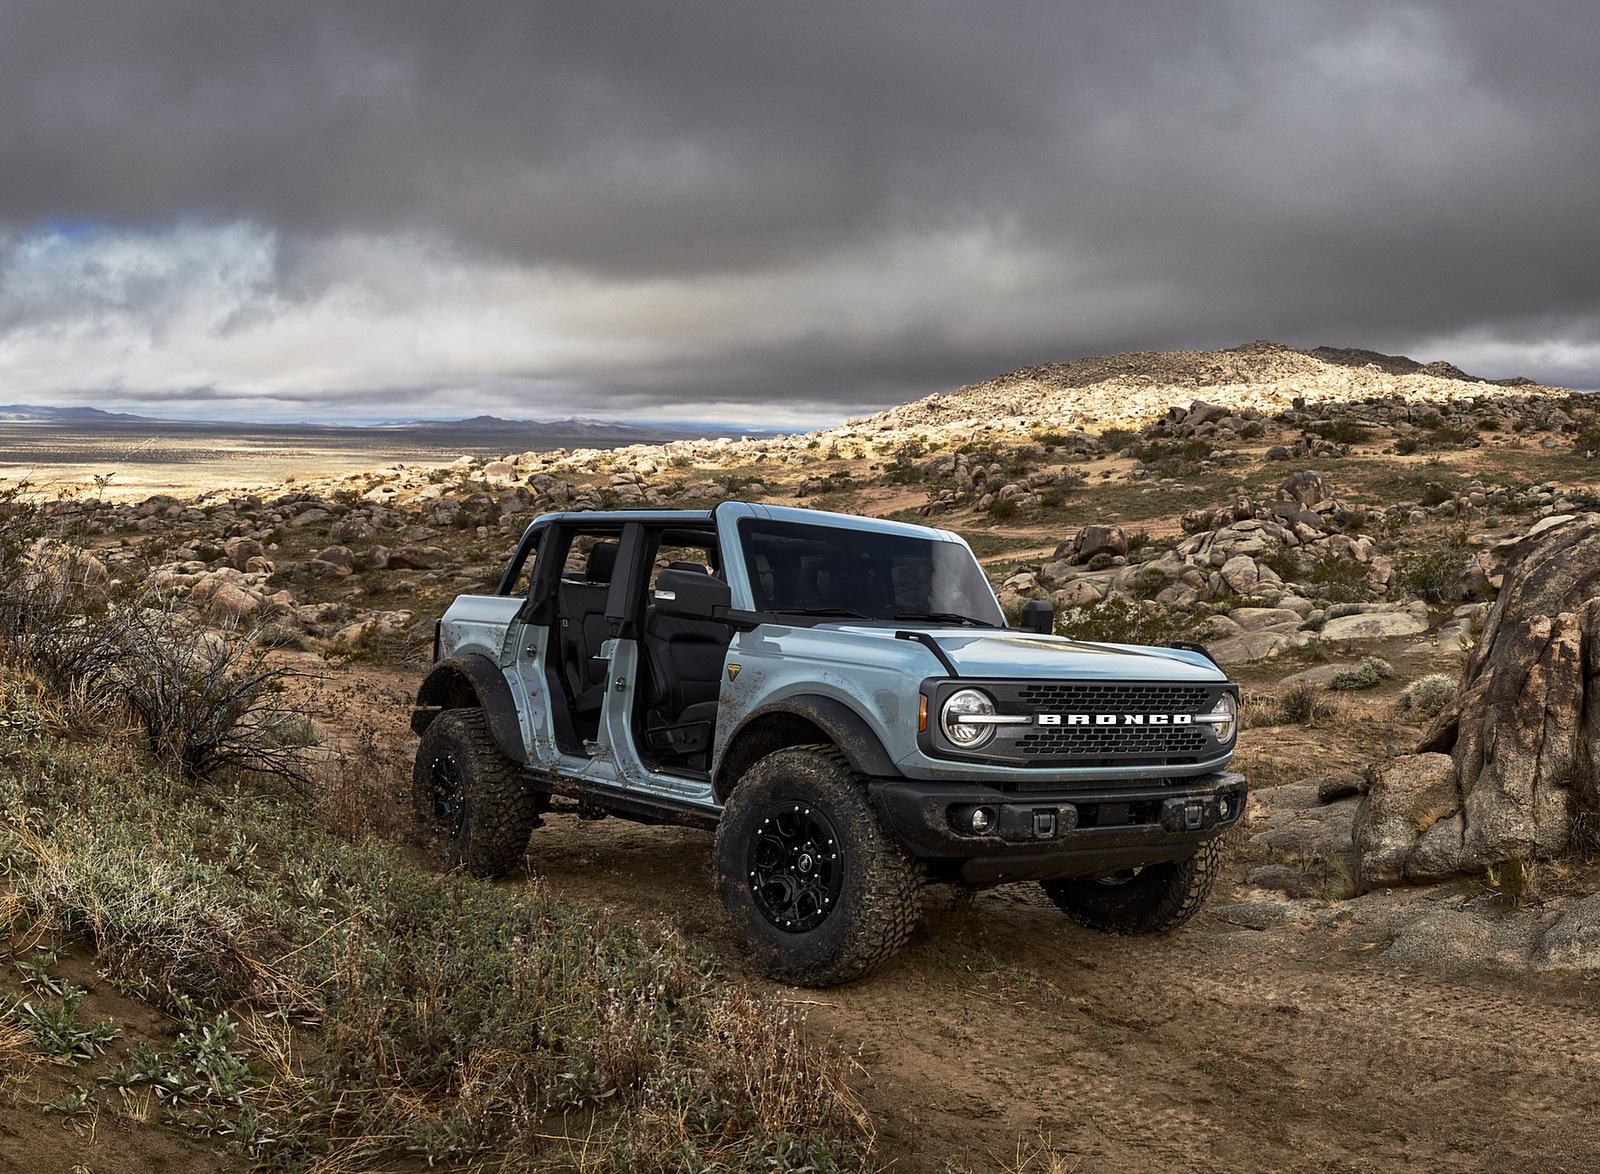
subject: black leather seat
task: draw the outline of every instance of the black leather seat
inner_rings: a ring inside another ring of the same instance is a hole
[[[644,723],[646,745],[660,753],[687,755],[708,751],[716,719],[724,659],[733,633],[726,624],[662,615],[653,603],[647,607],[641,650],[645,670]],[[702,565],[675,561],[658,575],[657,589],[667,588],[682,575],[712,577]]]
[[[602,646],[611,636],[611,629],[605,615],[607,597],[619,547],[616,541],[596,543],[588,554],[583,581],[563,580],[558,587],[558,637],[563,680],[571,703],[575,726],[582,737],[592,738],[597,730],[599,713],[605,695],[608,676],[608,663],[599,657]]]

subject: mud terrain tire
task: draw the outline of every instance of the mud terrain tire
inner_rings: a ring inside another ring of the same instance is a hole
[[[418,748],[413,771],[413,803],[419,817],[442,834],[447,860],[473,875],[492,879],[508,875],[525,855],[532,830],[540,824],[541,795],[523,784],[520,771],[495,745],[480,708],[445,710],[426,728]]]
[[[805,986],[826,986],[857,979],[880,965],[904,945],[921,917],[921,879],[918,867],[882,830],[863,785],[836,748],[816,745],[781,749],[761,758],[744,774],[726,804],[717,832],[714,859],[724,914],[742,950],[759,971],[776,981]]]
[[[1069,918],[1091,928],[1113,934],[1160,934],[1180,927],[1199,910],[1213,887],[1221,857],[1221,837],[1204,842],[1193,856],[1185,860],[1148,865],[1130,873],[1119,873],[1099,878],[1072,878],[1040,882],[1045,892]]]

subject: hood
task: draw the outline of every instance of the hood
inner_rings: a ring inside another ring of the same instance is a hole
[[[933,638],[964,677],[1001,679],[1014,678],[1060,679],[1065,678],[1215,682],[1227,680],[1225,673],[1200,653],[1177,649],[1081,642],[1058,636],[1039,635],[1012,630],[978,630],[941,627],[903,626],[895,630],[924,632]],[[841,630],[893,639],[893,630],[840,625]]]

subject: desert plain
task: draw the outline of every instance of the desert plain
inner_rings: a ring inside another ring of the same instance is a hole
[[[410,818],[410,702],[427,662],[431,624],[458,592],[491,590],[521,528],[544,510],[626,506],[701,507],[732,497],[929,522],[965,536],[1007,607],[1048,597],[1066,634],[1133,642],[1204,641],[1243,689],[1245,720],[1235,761],[1253,793],[1207,908],[1173,935],[1111,938],[1068,923],[1035,886],[926,893],[924,925],[903,953],[863,981],[823,992],[774,987],[745,974],[716,913],[708,833],[554,814],[534,834],[522,874],[495,887],[568,901],[608,924],[654,926],[714,960],[724,978],[795,1015],[805,1041],[832,1056],[847,1086],[851,1166],[907,1172],[1223,1170],[1592,1170],[1597,1040],[1600,863],[1587,839],[1438,875],[1374,872],[1355,839],[1376,768],[1412,752],[1455,690],[1521,542],[1599,507],[1600,412],[1583,395],[1375,354],[1254,344],[1226,351],[1116,356],[1031,368],[811,433],[591,447],[502,447],[300,434],[121,436],[10,424],[0,434],[7,477],[28,476],[43,517],[74,519],[76,541],[112,584],[156,593],[195,625],[261,631],[296,674],[290,694],[325,744],[347,751],[319,810],[347,841],[380,841],[416,870],[440,870],[430,833]],[[92,1056],[42,1063],[24,1033],[10,1049],[0,1159],[17,1170],[252,1169],[290,1152],[240,1144],[243,1096],[204,1119],[154,1084],[112,1079],[134,1047],[171,1051],[183,1016],[141,997],[93,927],[55,925],[33,907],[13,918],[13,955],[22,959],[35,924],[61,936],[52,974],[82,990],[79,1019],[111,1021],[117,1035]],[[462,1168],[608,1169],[568,1117],[553,1140],[439,1155]],[[424,1169],[434,1158],[398,1142],[297,1154],[305,1169]],[[64,719],[28,740],[29,753],[85,736]],[[8,1003],[49,996],[21,969],[3,980]],[[263,937],[248,954],[267,974],[275,945]],[[603,1138],[604,1106],[582,1120]]]

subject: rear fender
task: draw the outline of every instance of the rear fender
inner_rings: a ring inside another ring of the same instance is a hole
[[[498,748],[512,761],[521,764],[528,761],[516,704],[509,685],[501,669],[486,656],[478,653],[467,653],[447,658],[435,665],[420,686],[411,724],[413,731],[420,735],[437,716],[446,709],[479,707],[483,710],[488,728]]]

